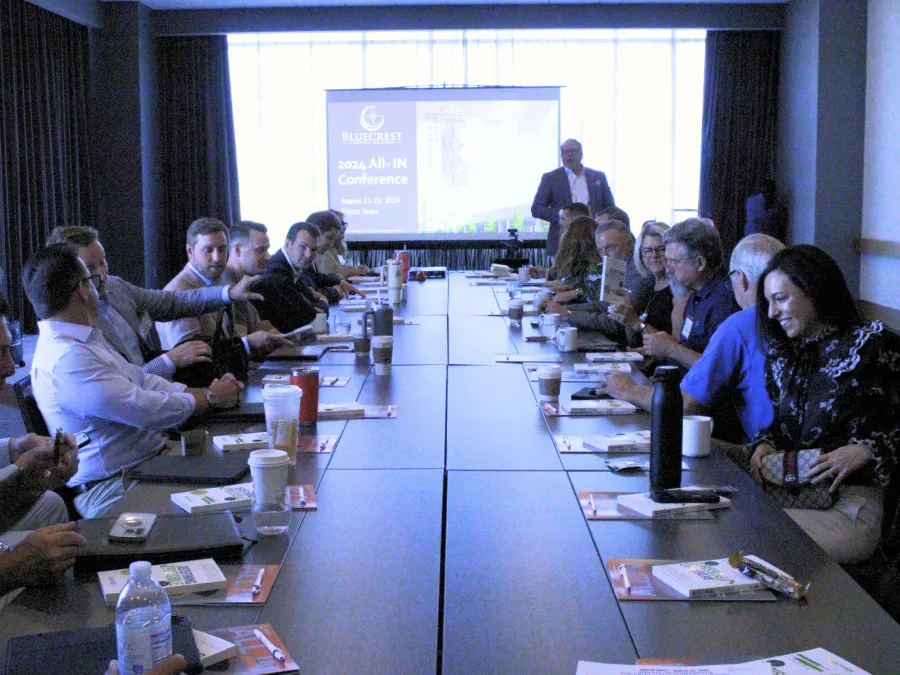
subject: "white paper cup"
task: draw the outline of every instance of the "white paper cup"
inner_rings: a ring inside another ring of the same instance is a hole
[[[262,394],[266,424],[270,448],[286,452],[291,465],[296,463],[296,447],[299,430],[299,416],[301,400],[303,393],[301,389],[294,385],[268,384],[263,387]]]
[[[529,281],[530,277],[530,266],[521,266],[518,271],[518,282],[523,283]]]
[[[285,503],[285,488],[287,483],[289,460],[286,452],[272,449],[259,449],[251,452],[248,459],[254,490],[254,500],[256,504],[277,503]]]
[[[577,348],[577,328],[573,327],[568,327],[557,330],[556,337],[558,348],[560,352],[574,352]]]
[[[682,451],[683,456],[692,457],[702,457],[710,454],[710,442],[714,424],[712,418],[707,416],[683,416],[683,428]]]
[[[539,386],[539,395],[541,401],[554,401],[559,399],[561,386],[562,368],[556,365],[539,366],[537,370]]]
[[[516,322],[521,322],[524,317],[524,309],[525,301],[519,298],[511,298],[508,303],[508,315],[511,321]]]
[[[393,351],[393,336],[373,336],[371,340],[372,348],[373,360],[375,364],[375,375],[390,375]]]
[[[326,314],[322,313],[317,313],[311,325],[312,325],[314,333],[319,334],[323,334],[327,332],[328,327],[327,322],[327,318]]]

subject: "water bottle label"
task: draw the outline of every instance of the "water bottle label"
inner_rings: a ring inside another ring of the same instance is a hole
[[[131,628],[119,631],[117,636],[119,661],[120,675],[140,675],[170,656],[172,652],[172,635],[171,626],[164,623],[142,628]]]

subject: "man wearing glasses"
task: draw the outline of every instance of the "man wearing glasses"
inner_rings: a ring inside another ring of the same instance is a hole
[[[547,173],[543,174],[531,208],[532,217],[550,222],[547,238],[547,255],[554,256],[558,249],[560,237],[559,211],[563,206],[576,202],[588,205],[591,214],[596,214],[605,208],[616,206],[605,173],[585,167],[582,162],[583,154],[581,143],[574,139],[568,139],[560,146],[561,167]]]
[[[212,353],[208,344],[201,340],[189,340],[176,345],[164,352],[154,323],[198,316],[219,310],[230,303],[249,300],[258,296],[249,290],[253,280],[249,278],[225,287],[205,287],[176,292],[144,289],[129,283],[123,279],[109,274],[104,248],[95,229],[81,226],[58,226],[51,234],[47,244],[71,244],[95,281],[99,299],[99,309],[96,325],[110,344],[132,364],[142,367],[144,371],[172,381],[177,369],[202,361],[209,361]]]
[[[670,360],[686,368],[693,366],[700,358],[714,332],[722,322],[739,309],[727,277],[722,274],[723,254],[720,237],[714,228],[701,219],[691,218],[676,224],[664,233],[666,272],[672,282],[693,293],[686,304],[681,332],[677,341],[669,334],[661,331],[644,335],[644,355]]]
[[[33,392],[40,411],[50,429],[61,428],[70,433],[84,432],[91,440],[78,451],[78,470],[67,484],[79,492],[74,501],[79,513],[86,518],[100,517],[126,491],[124,471],[166,449],[166,429],[177,427],[191,417],[212,408],[229,408],[238,404],[243,385],[231,379],[214,380],[208,387],[192,389],[145,372],[129,362],[111,347],[95,324],[98,312],[97,274],[92,276],[69,244],[54,244],[39,251],[25,264],[23,285],[39,319],[39,333],[31,373]]]

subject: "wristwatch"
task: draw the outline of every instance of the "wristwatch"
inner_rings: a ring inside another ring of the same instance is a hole
[[[11,548],[4,542],[0,540],[0,553],[7,553],[11,552]]]
[[[207,390],[206,397],[207,402],[211,408],[215,408],[218,406],[219,400],[218,396],[211,390]]]

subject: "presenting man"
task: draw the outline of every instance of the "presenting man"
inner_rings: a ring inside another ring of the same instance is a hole
[[[211,347],[203,340],[190,340],[173,346],[168,352],[163,352],[154,321],[168,321],[188,317],[194,317],[221,309],[231,302],[246,301],[260,296],[249,291],[252,279],[224,287],[199,288],[183,292],[151,290],[138,287],[118,277],[109,275],[105,251],[94,228],[79,226],[57,227],[51,234],[48,244],[68,243],[76,247],[78,255],[98,281],[97,289],[100,302],[96,325],[110,344],[132,364],[142,367],[144,371],[170,380],[174,378],[176,370],[199,362],[210,361]]]
[[[715,332],[699,360],[688,371],[681,383],[685,415],[697,414],[701,409],[709,411],[732,405],[740,420],[744,434],[749,440],[771,423],[774,411],[765,386],[765,358],[758,344],[756,324],[757,281],[769,262],[784,246],[781,242],[767,235],[757,234],[746,237],[739,242],[732,253],[729,276],[735,299],[742,309],[724,320]],[[614,397],[626,400],[649,411],[652,405],[653,387],[636,385],[625,373],[611,373],[600,388]]]
[[[70,245],[55,244],[39,251],[25,264],[23,285],[39,319],[39,333],[31,373],[34,396],[48,427],[86,433],[91,440],[78,451],[78,471],[67,484],[79,492],[74,501],[79,513],[86,518],[100,517],[125,491],[124,474],[127,469],[162,452],[166,447],[167,437],[163,432],[210,408],[237,406],[243,386],[232,379],[215,380],[206,388],[190,389],[148,373],[130,363],[109,345],[95,324],[99,301],[96,286],[96,275],[91,275]]]
[[[551,257],[557,253],[560,237],[559,210],[565,205],[576,202],[586,204],[592,215],[607,207],[616,206],[606,177],[603,172],[584,167],[582,163],[583,156],[581,143],[574,139],[568,139],[562,145],[560,151],[563,166],[543,175],[532,205],[531,216],[550,222],[547,241],[547,252]]]

